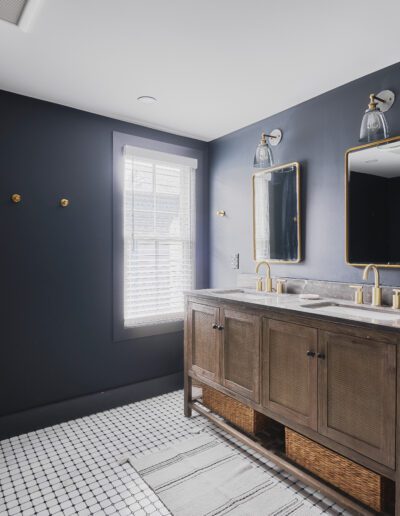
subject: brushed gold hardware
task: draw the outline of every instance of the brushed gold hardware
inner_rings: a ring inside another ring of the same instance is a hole
[[[268,292],[272,292],[272,283],[270,266],[268,262],[264,260],[257,263],[256,268],[256,274],[258,274],[259,270],[262,265],[265,265],[266,269],[265,284],[265,291]]]
[[[21,202],[22,198],[20,194],[19,194],[16,193],[11,195],[11,201],[15,204],[17,204]]]
[[[300,186],[300,162],[291,162],[281,165],[272,167],[252,173],[252,189],[253,211],[253,259],[257,260],[256,249],[255,222],[255,180],[258,175],[262,174],[271,173],[275,171],[291,167],[296,168],[296,180],[297,202],[297,213],[296,217],[298,240],[298,251],[296,259],[292,260],[269,259],[269,263],[280,263],[293,264],[301,262],[302,256],[301,222]]]
[[[350,262],[349,249],[349,239],[350,235],[349,228],[349,188],[348,184],[349,162],[349,155],[354,152],[364,149],[375,147],[386,143],[390,143],[400,141],[400,136],[395,136],[354,147],[348,149],[345,153],[345,172],[344,176],[345,184],[345,264],[355,267],[364,267],[368,265],[367,263],[356,263]],[[379,264],[379,268],[400,268],[400,264]]]
[[[225,210],[219,210],[215,213],[219,216],[224,217],[226,214]]]
[[[382,302],[382,290],[379,284],[380,279],[379,276],[379,271],[377,266],[373,264],[370,264],[365,267],[363,274],[363,280],[367,280],[368,278],[369,271],[372,270],[374,271],[374,286],[372,289],[372,305],[377,306],[381,306]]]
[[[64,198],[60,200],[60,206],[63,207],[68,207],[69,205],[69,200]]]
[[[363,286],[361,285],[350,285],[349,287],[357,290],[355,292],[355,296],[354,300],[355,304],[359,304],[359,305],[363,304]]]
[[[382,100],[375,96],[375,94],[370,94],[369,97],[370,97],[370,101],[368,105],[369,109],[372,110],[376,110],[377,104],[377,102],[375,102],[375,99],[380,100]]]
[[[393,289],[393,301],[392,308],[395,309],[400,309],[400,289]]]
[[[257,277],[256,287],[256,291],[260,292],[261,291],[263,290],[263,281],[261,277],[259,277],[258,279]]]
[[[286,280],[282,279],[277,279],[276,282],[276,290],[277,294],[283,294],[284,292],[284,285],[286,282]]]
[[[389,90],[383,90],[378,95],[374,94],[369,95],[370,99],[369,108],[371,110],[380,109],[380,111],[385,112],[390,109],[390,108],[394,102],[394,93]],[[385,106],[379,105],[378,108],[378,103],[382,104]]]

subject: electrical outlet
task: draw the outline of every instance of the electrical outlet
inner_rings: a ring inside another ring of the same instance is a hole
[[[231,256],[231,268],[234,269],[239,269],[239,253],[236,253]]]

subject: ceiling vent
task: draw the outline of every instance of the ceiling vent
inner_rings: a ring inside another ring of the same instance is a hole
[[[28,0],[0,0],[0,19],[5,21],[16,25],[19,23],[21,16],[26,4],[27,4]]]

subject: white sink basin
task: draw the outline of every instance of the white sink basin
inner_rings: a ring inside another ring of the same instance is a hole
[[[224,296],[224,297],[231,296],[262,298],[266,296],[274,296],[277,294],[274,292],[258,292],[250,290],[246,290],[238,288],[239,289],[215,290],[210,291],[214,294],[220,294]]]
[[[311,308],[324,313],[346,317],[346,316],[373,319],[379,321],[400,321],[400,312],[398,313],[387,310],[364,307],[358,307],[332,302],[322,302],[318,303],[300,305],[305,308]]]
[[[215,290],[210,291],[214,294],[221,294],[225,295],[230,294],[235,294],[244,293],[245,291],[241,289],[218,289],[216,290]]]
[[[224,290],[223,289],[219,290],[212,290],[211,292],[218,295],[219,294],[224,296],[222,297],[238,299],[256,300],[261,301],[267,297],[272,296],[276,298],[277,294],[273,292],[267,293],[269,292],[258,292],[254,291],[254,292],[242,289],[228,289]]]

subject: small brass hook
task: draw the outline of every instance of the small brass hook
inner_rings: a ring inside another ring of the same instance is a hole
[[[11,195],[11,201],[16,204],[17,204],[21,202],[22,198],[20,194],[19,194],[16,193]]]

